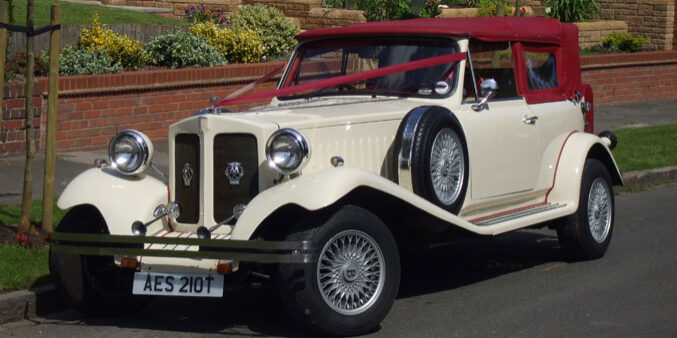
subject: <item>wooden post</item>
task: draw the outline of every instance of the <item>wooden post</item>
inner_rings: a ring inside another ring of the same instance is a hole
[[[23,192],[22,196],[21,215],[18,224],[17,234],[35,232],[30,223],[30,210],[32,199],[32,179],[33,171],[32,169],[35,152],[34,134],[33,103],[34,69],[34,53],[33,36],[27,34],[26,43],[26,48],[27,66],[25,88],[25,120],[26,150],[26,160],[24,172]],[[28,0],[27,5],[27,18],[26,23],[28,27],[34,27],[34,0]]]
[[[520,10],[520,0],[516,0],[514,14],[514,16],[523,16]]]
[[[48,110],[46,140],[45,163],[43,195],[42,229],[49,234],[53,231],[53,211],[55,170],[56,126],[58,111],[58,87],[59,73],[58,69],[59,59],[60,29],[50,31],[49,65],[48,90]],[[55,26],[60,24],[61,9],[59,4],[52,4],[50,25]]]
[[[497,17],[501,17],[505,16],[505,6],[506,0],[499,0],[496,6],[496,15]]]
[[[0,28],[0,67],[3,71],[3,75],[0,79],[0,137],[2,137],[2,131],[3,119],[2,108],[4,92],[4,76],[6,59],[7,49],[7,28]],[[9,7],[8,2],[4,1],[0,1],[0,23],[9,23]]]

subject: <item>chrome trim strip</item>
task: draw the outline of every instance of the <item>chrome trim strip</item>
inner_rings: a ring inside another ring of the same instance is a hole
[[[417,127],[420,120],[427,109],[427,107],[421,107],[413,110],[408,114],[401,136],[401,147],[398,159],[398,182],[400,186],[409,190],[413,191],[411,168],[411,161],[413,149],[413,138]]]

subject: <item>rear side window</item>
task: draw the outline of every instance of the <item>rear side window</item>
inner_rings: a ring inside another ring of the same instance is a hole
[[[527,85],[529,90],[537,90],[550,89],[559,87],[559,83],[557,75],[557,69],[556,58],[553,53],[545,52],[536,52],[524,51],[523,54],[526,64],[527,80]]]

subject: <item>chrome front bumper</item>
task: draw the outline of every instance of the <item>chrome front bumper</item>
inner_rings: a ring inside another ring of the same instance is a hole
[[[232,240],[212,239],[128,236],[120,235],[71,233],[53,233],[50,238],[51,249],[53,253],[72,254],[133,257],[142,256],[168,257],[172,258],[219,259],[247,262],[272,263],[311,263],[317,260],[316,250],[312,242],[308,241],[291,242],[287,241]],[[150,244],[187,245],[198,250],[176,250],[150,249]]]

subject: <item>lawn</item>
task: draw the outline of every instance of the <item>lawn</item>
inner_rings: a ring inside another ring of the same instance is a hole
[[[650,169],[677,165],[677,124],[669,125],[640,128],[626,129],[615,131],[618,139],[618,144],[613,154],[622,172]]]
[[[183,24],[182,20],[166,18],[158,15],[117,8],[106,7],[95,5],[74,3],[51,0],[35,0],[35,14],[34,21],[36,26],[48,25],[50,20],[50,12],[51,4],[60,2],[62,15],[61,24],[89,24],[94,12],[98,12],[102,23],[109,24],[125,24],[130,23],[164,25],[170,25]],[[27,0],[14,0],[14,19],[16,24],[24,26],[26,22]]]
[[[17,224],[21,213],[21,205],[9,205],[7,206],[0,206],[0,224],[7,224],[5,225]],[[42,219],[42,200],[36,200],[31,202],[31,207],[29,219],[31,224],[40,226]],[[53,227],[57,226],[67,211],[59,209],[56,205],[56,199],[54,203],[53,220]]]
[[[37,286],[48,283],[50,281],[48,265],[48,247],[28,249],[16,245],[4,244],[0,244],[0,276],[0,293],[23,289],[33,286]]]

